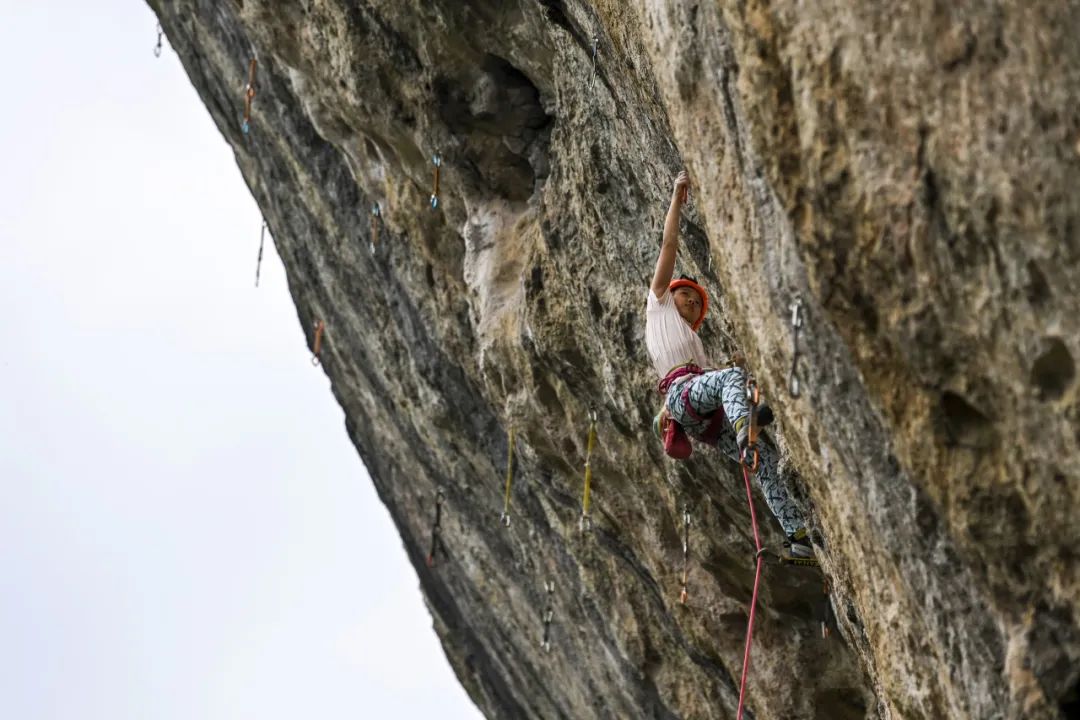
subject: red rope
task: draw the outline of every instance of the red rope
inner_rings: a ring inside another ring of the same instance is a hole
[[[745,643],[744,656],[737,713],[737,720],[742,719],[744,705],[746,681],[748,675],[753,629],[763,558],[750,483],[750,476],[744,455],[740,463],[743,471],[751,517],[756,551],[756,568]]]

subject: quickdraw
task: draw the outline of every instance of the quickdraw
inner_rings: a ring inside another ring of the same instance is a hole
[[[440,171],[442,163],[442,159],[441,154],[437,151],[433,156],[432,160],[434,167],[433,191],[430,200],[430,206],[432,210],[438,209],[439,203],[440,181]]]
[[[163,30],[159,21],[156,28],[157,36],[157,41],[156,45],[153,50],[154,56],[159,58],[162,54],[163,42]]]
[[[590,513],[591,497],[591,480],[592,476],[591,455],[595,445],[597,436],[596,430],[597,416],[595,409],[590,409],[589,413],[590,423],[588,433],[586,457],[584,467],[584,485],[582,507],[582,512],[580,520],[580,531],[584,533],[592,529],[592,522]]]
[[[760,390],[753,376],[748,376],[746,384],[746,397],[749,408],[748,422],[749,422],[745,459],[752,457],[752,462],[749,467],[750,472],[756,472],[759,465],[759,455],[757,444],[759,431],[758,416],[760,397]]]
[[[822,607],[820,622],[821,635],[823,640],[828,640],[831,635],[831,629],[829,623],[829,619],[832,612],[832,607],[830,593],[830,586],[827,578],[823,584],[824,601]]]
[[[315,332],[313,346],[313,356],[311,359],[312,366],[318,366],[321,362],[320,357],[322,342],[325,326],[323,320],[318,320],[315,326]]]
[[[249,72],[248,81],[245,87],[244,94],[244,112],[241,130],[246,135],[250,132],[252,104],[256,94],[255,80],[257,63],[256,59],[252,58],[249,65]]]
[[[592,39],[592,69],[589,81],[589,91],[591,95],[594,91],[597,73],[598,61],[599,35],[594,35]]]
[[[690,515],[688,506],[683,512],[683,542],[682,546],[683,550],[682,585],[679,602],[685,605],[688,597],[688,593],[687,589],[688,585],[689,561],[689,547]]]
[[[261,264],[263,253],[265,235],[267,228],[267,223],[264,219],[260,233],[260,241],[257,260],[257,266],[255,278],[255,287],[257,288],[259,284],[261,268]]]
[[[376,202],[372,204],[370,220],[370,248],[373,253],[378,239],[379,223],[381,215],[381,209],[379,203]]]
[[[803,326],[802,303],[801,298],[797,296],[791,306],[791,325],[793,333],[793,357],[789,374],[788,387],[789,393],[792,398],[799,398],[801,390],[798,375],[798,365],[800,357],[800,333]]]
[[[514,426],[512,424],[508,431],[508,445],[505,484],[504,501],[504,507],[500,519],[501,523],[506,527],[510,527],[510,512],[511,492],[513,473],[513,456],[515,432]]]
[[[545,588],[547,599],[546,605],[542,617],[543,625],[542,646],[545,651],[550,651],[550,627],[553,617],[553,596],[555,584],[552,580],[545,582]]]
[[[748,439],[747,447],[743,450],[740,459],[740,464],[744,478],[755,546],[755,559],[756,563],[754,581],[745,642],[743,666],[740,683],[739,699],[736,720],[742,720],[745,697],[745,690],[749,667],[752,642],[752,635],[759,589],[761,572],[765,553],[760,540],[750,482],[750,473],[756,472],[759,460],[757,446],[757,406],[760,396],[756,382],[751,375],[747,380],[746,392],[750,408]],[[750,457],[754,457],[751,465]]]
[[[439,487],[436,493],[436,500],[429,552],[426,559],[426,563],[429,568],[434,566],[437,549],[441,542],[440,529],[441,531],[441,514],[444,497],[443,489]]]

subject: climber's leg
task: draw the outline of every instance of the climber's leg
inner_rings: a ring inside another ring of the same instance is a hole
[[[778,472],[778,452],[766,435],[760,435],[758,444],[759,465],[756,475],[767,504],[781,525],[785,534],[789,539],[805,530],[805,522],[798,507],[791,498],[789,487],[791,476],[784,477]]]
[[[757,445],[759,456],[759,465],[756,475],[758,482],[769,508],[780,524],[786,536],[798,536],[800,530],[804,530],[805,522],[799,509],[790,496],[789,490],[790,476],[781,476],[778,469],[778,453],[768,436],[761,434]],[[735,435],[730,427],[726,427],[717,439],[717,448],[735,462],[739,462],[740,454]]]
[[[746,399],[746,373],[741,367],[733,367],[720,370],[713,370],[694,377],[690,382],[689,402],[698,415],[707,415],[721,408],[731,424],[735,424],[738,419],[746,417],[749,411]]]

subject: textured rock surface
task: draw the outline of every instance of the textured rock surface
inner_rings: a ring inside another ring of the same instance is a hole
[[[681,467],[668,463],[647,430],[656,402],[642,340],[644,299],[672,175],[685,165],[695,182],[694,206],[686,213],[680,267],[709,283],[717,297],[702,339],[717,360],[740,349],[768,391],[780,418],[778,433],[818,533],[844,639],[823,643],[817,634],[821,576],[809,570],[769,571],[755,641],[749,705],[758,718],[1055,718],[1080,708],[1080,529],[1080,408],[1074,360],[1080,355],[1080,199],[1080,6],[1075,2],[1000,3],[593,0],[314,0],[292,3],[249,0],[150,0],[193,82],[229,143],[273,233],[309,343],[317,318],[328,323],[322,359],[356,445],[402,534],[450,661],[477,704],[491,718],[734,718],[752,568],[748,513],[737,468],[705,451]],[[594,459],[595,532],[577,532],[589,405],[598,411],[600,436]],[[792,352],[787,306],[798,295],[806,307],[801,399],[783,393]],[[512,525],[498,525],[509,425],[518,437]],[[445,489],[444,554],[432,570],[425,565],[436,487]],[[690,601],[678,604],[682,507],[692,510]],[[252,135],[240,133],[241,97],[250,57],[259,61]],[[546,580],[555,581],[551,652],[539,648]],[[428,209],[434,151],[443,155],[441,207]],[[383,208],[378,243],[369,250],[371,203]]]

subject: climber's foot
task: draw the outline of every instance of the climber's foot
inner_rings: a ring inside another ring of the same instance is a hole
[[[788,536],[784,544],[785,548],[785,554],[791,558],[798,559],[814,558],[814,552],[809,540],[807,532],[805,528],[801,528],[793,534]]]

